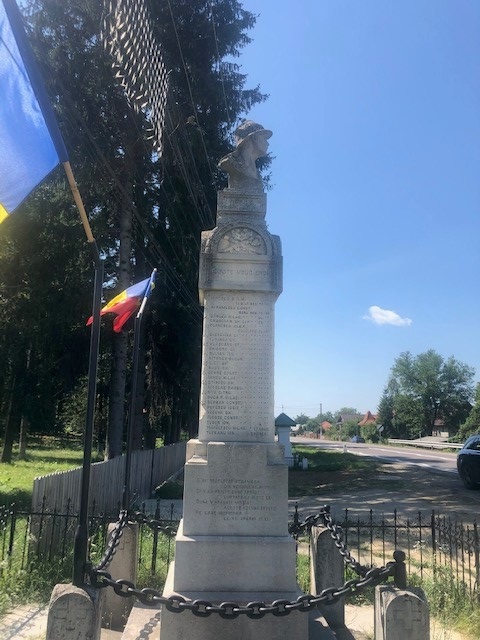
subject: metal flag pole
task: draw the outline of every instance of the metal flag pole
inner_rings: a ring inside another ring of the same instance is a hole
[[[80,494],[80,504],[78,520],[74,542],[73,575],[72,581],[75,586],[83,587],[85,583],[85,572],[87,560],[88,544],[88,507],[90,484],[92,448],[98,364],[98,359],[100,336],[100,315],[104,269],[104,262],[100,259],[97,249],[95,257],[95,279],[93,305],[93,321],[91,333],[89,361],[87,405],[82,472]]]
[[[77,205],[87,238],[92,251],[95,268],[95,274],[92,315],[93,319],[90,343],[88,379],[87,404],[82,471],[80,493],[80,503],[78,519],[74,542],[73,571],[72,583],[76,586],[82,588],[85,584],[85,574],[87,562],[89,533],[88,526],[88,507],[90,487],[92,449],[93,440],[94,422],[100,336],[100,315],[104,274],[104,262],[101,258],[91,230],[86,211],[69,162],[64,162],[63,164],[74,199]]]
[[[135,318],[134,327],[134,335],[133,358],[132,366],[133,368],[130,405],[129,418],[127,428],[127,443],[125,460],[124,479],[124,483],[122,495],[122,509],[127,510],[130,504],[130,486],[131,464],[134,424],[135,420],[135,412],[138,389],[138,371],[140,347],[141,327],[143,315],[147,300],[153,287],[157,270],[155,268],[151,275],[150,281],[145,292],[143,300]]]

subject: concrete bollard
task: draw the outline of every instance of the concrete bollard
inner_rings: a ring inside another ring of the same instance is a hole
[[[128,523],[124,529],[115,553],[110,563],[106,569],[114,580],[124,579],[136,584],[138,557],[138,523]],[[102,616],[102,627],[117,630],[123,630],[134,603],[134,598],[125,598],[116,594],[112,588],[106,588]],[[116,524],[110,524],[108,530],[108,539],[109,541]]]
[[[50,601],[47,623],[46,640],[100,640],[101,627],[100,620],[100,605],[103,595],[101,591],[88,588],[83,589],[70,584],[59,584],[54,587]]]
[[[423,640],[430,640],[429,607],[425,595],[420,588],[401,589],[385,585],[376,586],[375,595],[375,619],[374,636],[375,640]]]
[[[310,573],[311,591],[312,595],[316,595],[320,594],[322,590],[335,586],[341,586],[344,582],[344,564],[343,559],[334,543],[329,530],[323,527],[312,527],[311,534],[311,569]],[[345,598],[342,598],[335,603],[319,607],[323,615],[330,626],[336,630],[345,626]]]

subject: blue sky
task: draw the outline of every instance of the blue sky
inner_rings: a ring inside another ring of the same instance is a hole
[[[405,350],[418,354],[432,348],[446,358],[451,355],[475,368],[480,381],[479,217],[480,193],[480,4],[477,0],[288,0],[243,0],[243,7],[258,15],[251,42],[239,60],[250,86],[258,83],[271,98],[247,115],[274,131],[270,143],[273,188],[268,194],[267,223],[271,232],[281,236],[284,259],[284,291],[276,305],[275,413],[316,415],[320,409],[334,411],[345,405],[375,412],[395,358]]]

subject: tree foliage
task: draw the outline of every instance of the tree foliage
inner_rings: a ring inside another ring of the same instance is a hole
[[[258,88],[247,89],[246,76],[233,61],[249,41],[248,33],[256,19],[235,0],[171,0],[167,3],[149,3],[155,31],[162,45],[170,83],[162,159],[155,157],[145,140],[145,122],[132,113],[124,95],[114,81],[110,62],[98,36],[102,19],[102,3],[79,0],[30,0],[28,7],[29,35],[64,137],[101,254],[105,257],[106,281],[111,290],[106,299],[149,274],[154,266],[159,272],[143,339],[145,392],[143,405],[138,408],[137,422],[144,428],[144,444],[152,444],[159,435],[168,443],[196,433],[199,394],[202,312],[198,304],[197,279],[201,230],[215,226],[216,190],[226,182],[216,167],[219,158],[231,150],[231,133],[252,106],[266,98]],[[75,206],[58,169],[12,218],[0,228],[0,315],[3,331],[0,341],[0,429],[14,434],[22,416],[27,416],[32,429],[50,433],[79,423],[64,404],[79,400],[87,372],[89,333],[83,324],[91,312],[93,269]],[[97,415],[97,429],[100,435],[112,421],[113,379],[120,371],[111,354],[131,347],[128,337],[114,336],[108,318],[102,329]],[[127,404],[120,393],[115,429],[114,456],[121,452]],[[128,368],[122,374],[128,390],[131,372]]]
[[[403,438],[415,438],[432,434],[437,420],[442,420],[446,429],[456,433],[460,424],[465,421],[471,407],[470,402],[473,392],[473,383],[474,369],[450,356],[447,360],[433,350],[430,350],[415,357],[409,352],[404,352],[395,360],[388,383],[384,391],[378,408],[379,422],[385,426],[388,435]]]
[[[472,435],[480,433],[480,382],[476,386],[474,404],[465,422],[461,426],[455,439],[460,442],[462,442]]]

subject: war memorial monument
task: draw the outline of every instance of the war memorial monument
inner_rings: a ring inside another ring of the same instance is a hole
[[[221,160],[218,166],[228,174],[228,187],[218,193],[217,227],[202,234],[199,282],[200,301],[204,308],[203,350],[198,438],[188,442],[185,470],[184,513],[176,539],[175,560],[170,569],[163,596],[178,595],[188,600],[201,600],[219,604],[225,602],[246,603],[296,599],[300,594],[296,583],[295,543],[287,531],[287,500],[288,470],[281,446],[275,442],[274,413],[274,305],[282,289],[282,259],[280,238],[269,233],[265,222],[266,197],[255,160],[267,154],[268,140],[272,132],[248,120],[236,130],[237,148]],[[161,640],[255,640],[279,640],[288,637],[300,640],[307,637],[308,616],[296,611],[287,617],[268,616],[253,620],[244,615],[232,620],[216,615],[196,617],[189,613],[173,613],[164,608],[161,617]]]

